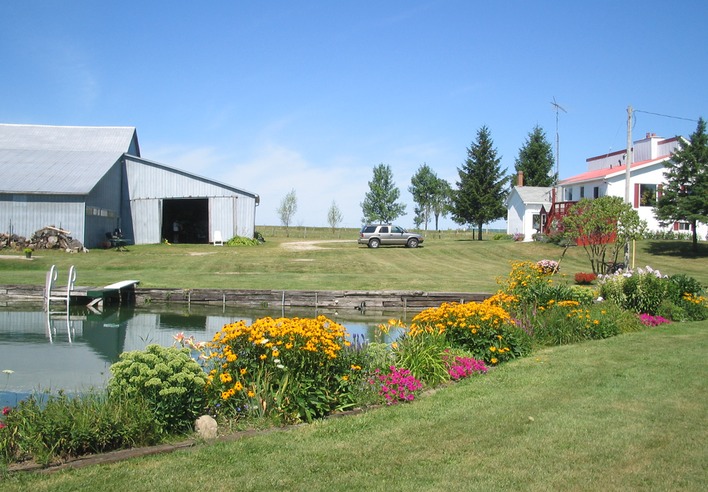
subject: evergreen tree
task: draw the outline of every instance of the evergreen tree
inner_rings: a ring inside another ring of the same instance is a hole
[[[361,204],[365,222],[375,222],[390,223],[405,213],[405,204],[396,202],[400,195],[400,190],[394,185],[392,172],[389,166],[382,163],[373,168],[373,179],[368,183],[370,191],[366,193],[364,201]]]
[[[452,212],[453,219],[460,224],[476,225],[478,230],[478,240],[482,240],[482,228],[484,224],[505,216],[506,212],[504,202],[506,195],[507,176],[502,171],[500,167],[500,160],[494,147],[488,127],[484,126],[477,132],[477,139],[467,151],[468,157],[458,171],[460,179],[457,183],[458,188],[454,194]]]
[[[558,177],[557,173],[553,173],[554,157],[551,143],[548,142],[545,133],[542,128],[537,125],[528,136],[524,144],[519,150],[519,154],[515,162],[515,166],[516,172],[522,171],[524,176],[524,186],[550,187],[556,184]],[[512,186],[517,185],[512,176]]]
[[[673,153],[670,161],[665,164],[666,170],[664,174],[667,182],[663,189],[655,210],[656,218],[663,221],[687,221],[692,225],[693,235],[693,251],[698,252],[697,222],[708,223],[708,136],[706,132],[706,123],[703,118],[699,118],[696,130],[690,137],[690,143],[679,137],[679,150]]]

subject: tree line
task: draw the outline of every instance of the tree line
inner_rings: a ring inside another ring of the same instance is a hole
[[[501,160],[493,143],[490,130],[484,125],[477,132],[476,140],[468,147],[466,159],[458,169],[458,178],[455,189],[445,180],[438,177],[428,164],[423,163],[412,177],[408,191],[412,194],[415,205],[414,222],[417,228],[423,227],[427,232],[430,221],[434,220],[435,230],[439,229],[439,218],[449,216],[460,225],[474,226],[477,231],[477,239],[481,240],[483,225],[506,216],[505,198],[513,184],[514,176],[507,176],[500,166]],[[364,200],[361,204],[364,222],[379,222],[390,223],[405,213],[405,205],[399,202],[400,192],[394,183],[390,167],[382,163],[374,168],[374,173]],[[552,149],[542,128],[535,126],[520,149],[515,162],[516,175],[522,170],[526,186],[553,186],[558,176],[552,173],[554,159]]]
[[[467,157],[458,170],[458,178],[455,189],[444,179],[438,177],[428,164],[423,163],[412,177],[408,189],[415,203],[414,225],[427,231],[429,222],[434,221],[435,230],[439,230],[439,218],[450,216],[458,224],[476,227],[478,241],[482,239],[483,225],[506,216],[505,200],[514,183],[515,177],[522,171],[525,186],[547,187],[556,186],[558,176],[553,170],[554,157],[552,147],[541,127],[536,125],[528,135],[515,160],[515,173],[509,177],[503,170],[488,127],[483,126],[478,130],[475,141],[467,148]],[[692,225],[694,251],[697,247],[697,222],[708,223],[708,138],[705,121],[700,117],[696,130],[688,139],[681,138],[679,148],[666,163],[666,184],[655,208],[655,216],[665,224],[675,221],[687,221]],[[400,190],[395,184],[390,166],[382,163],[374,167],[372,180],[368,182],[369,189],[361,205],[364,223],[378,222],[390,223],[405,214],[405,204],[400,202]],[[294,189],[283,200],[277,210],[282,223],[287,230],[298,206]],[[327,221],[333,232],[342,221],[342,213],[334,200],[328,211]]]

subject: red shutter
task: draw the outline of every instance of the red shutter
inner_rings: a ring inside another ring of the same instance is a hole
[[[659,183],[657,189],[658,189],[658,193],[657,200],[659,200],[662,198],[663,194],[663,184]]]
[[[640,194],[639,189],[640,191],[640,186],[638,183],[634,185],[634,208],[638,208],[639,206],[639,202]]]
[[[674,231],[678,231],[679,229],[679,224],[678,222],[674,222],[673,227]]]

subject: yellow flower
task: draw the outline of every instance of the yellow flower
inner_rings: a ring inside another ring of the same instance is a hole
[[[247,393],[247,395],[249,398],[253,398],[255,395],[255,393],[251,390],[250,389]]]
[[[349,380],[349,376],[345,375],[341,377],[342,381],[346,381],[345,382]]]
[[[274,349],[272,353],[273,357],[278,357],[279,355],[279,351]]]
[[[220,378],[221,382],[225,384],[231,382],[232,380],[232,378],[230,374],[228,373],[222,373],[220,376]]]
[[[236,391],[240,391],[244,388],[243,387],[241,383],[242,382],[236,382],[233,388]]]
[[[493,364],[497,364],[498,360],[495,358],[493,358],[489,361]]]
[[[268,357],[264,354],[261,354],[259,358],[262,360],[264,360]]]
[[[240,373],[241,375],[245,375],[247,373],[247,369],[246,368],[242,368],[241,370],[240,368]]]
[[[496,347],[492,346],[488,349],[492,352],[495,352],[497,350]]]

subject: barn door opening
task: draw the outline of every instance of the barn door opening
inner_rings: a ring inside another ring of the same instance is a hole
[[[177,243],[206,244],[209,239],[208,234],[209,228],[208,219],[209,215],[208,210],[208,199],[204,198],[190,198],[188,199],[164,199],[162,211],[162,237],[171,242]]]

